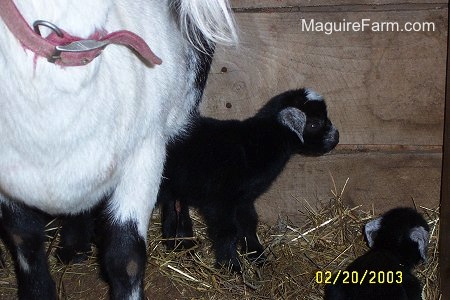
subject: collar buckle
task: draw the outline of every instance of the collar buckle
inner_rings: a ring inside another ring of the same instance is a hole
[[[61,54],[64,52],[79,53],[88,52],[101,49],[105,47],[109,44],[109,41],[101,41],[90,39],[80,40],[71,42],[64,45],[59,45],[55,46],[55,49],[51,56],[47,60],[51,63],[55,63],[56,61],[61,59]],[[34,32],[41,36],[42,36],[39,27],[42,26],[46,27],[50,29],[60,38],[64,38],[64,34],[62,30],[57,26],[49,21],[41,20],[36,20],[33,24]]]
[[[58,27],[54,24],[48,21],[42,20],[35,20],[37,21],[33,22],[33,28],[36,34],[42,36],[40,31],[39,26],[43,26],[48,28],[50,29],[57,34],[58,37],[62,38],[64,35],[60,28]]]

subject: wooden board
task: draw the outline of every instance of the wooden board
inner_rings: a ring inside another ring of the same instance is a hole
[[[327,0],[231,0],[232,8],[239,9],[268,8],[287,8],[298,7],[302,8],[309,7],[323,7],[342,6],[346,6],[353,10],[363,7],[370,7],[373,9],[389,9],[389,6],[396,6],[396,7],[408,5],[419,5],[423,4],[440,5],[445,5],[449,2],[445,0],[404,0],[400,1],[392,0],[377,0],[373,1],[365,0],[335,0],[331,1]]]
[[[274,224],[278,215],[301,221],[300,212],[306,199],[311,205],[330,199],[333,186],[330,174],[334,177],[338,190],[350,178],[343,198],[350,206],[364,204],[367,210],[373,205],[378,214],[396,206],[411,206],[413,198],[417,205],[436,207],[439,201],[445,84],[447,25],[447,1],[397,1],[381,0],[375,1],[337,0],[333,1],[269,0],[232,0],[240,30],[241,42],[237,49],[218,47],[201,108],[204,114],[221,119],[244,119],[254,114],[270,97],[289,89],[306,86],[314,88],[327,99],[330,117],[340,130],[341,144],[333,154],[317,158],[294,157],[269,191],[258,200],[257,205],[262,221]],[[301,28],[302,19],[309,21],[333,22],[370,20],[374,22],[391,21],[402,25],[408,22],[434,22],[436,30],[424,32],[353,32],[349,31],[326,34],[322,32],[309,32]]]
[[[303,216],[297,211],[304,210],[305,200],[313,206],[319,201],[328,201],[332,196],[331,190],[335,190],[331,176],[334,178],[338,191],[342,190],[346,180],[349,179],[343,195],[344,202],[353,207],[360,204],[364,205],[363,209],[370,210],[373,204],[376,213],[381,213],[391,208],[399,206],[413,206],[412,200],[413,198],[417,206],[422,205],[432,209],[439,205],[440,185],[441,159],[441,153],[392,153],[376,152],[374,153],[356,153],[352,154],[332,153],[322,157],[308,158],[297,156],[290,161],[285,170],[267,193],[257,200],[257,207],[261,221],[271,224],[274,224],[278,216],[288,217],[295,222],[300,222]]]
[[[305,86],[314,88],[327,98],[330,117],[341,131],[341,144],[372,145],[442,145],[442,140],[447,21],[447,9],[362,12],[262,13],[236,13],[241,35],[241,45],[236,49],[218,47],[210,75],[202,107],[204,114],[223,119],[237,118],[242,119],[252,115],[272,96],[285,90]],[[417,22],[434,21],[437,29],[433,32],[338,32],[328,35],[322,32],[304,32],[300,25],[302,18],[320,20],[324,22],[357,21],[366,18],[376,21]]]
[[[442,178],[441,183],[440,213],[439,250],[439,259],[440,271],[439,269],[440,285],[442,299],[450,299],[450,242],[450,162],[450,51],[447,54],[447,69],[446,88],[445,111],[444,143],[443,150]],[[450,38],[448,41],[448,49],[450,49]]]

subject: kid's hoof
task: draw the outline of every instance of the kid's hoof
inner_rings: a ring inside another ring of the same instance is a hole
[[[164,241],[164,244],[167,250],[172,251],[176,251],[189,250],[197,246],[197,242],[193,239],[172,239]]]
[[[266,261],[267,261],[267,257],[261,252],[262,253],[256,253],[248,254],[248,256],[247,256],[250,261],[258,267],[259,267],[263,266]]]

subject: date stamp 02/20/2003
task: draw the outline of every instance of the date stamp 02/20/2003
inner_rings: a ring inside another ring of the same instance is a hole
[[[403,276],[402,271],[373,271],[365,270],[364,272],[352,271],[345,271],[339,270],[334,274],[330,271],[317,271],[315,275],[315,280],[317,284],[357,284],[362,285],[363,283],[376,284],[402,284],[403,280]]]

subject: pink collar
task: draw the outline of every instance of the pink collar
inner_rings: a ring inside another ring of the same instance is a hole
[[[45,57],[48,61],[61,66],[79,66],[86,65],[98,56],[107,45],[112,44],[124,45],[133,49],[149,64],[158,65],[162,63],[161,59],[155,55],[143,39],[137,35],[127,30],[122,30],[107,34],[104,32],[98,32],[86,39],[72,36],[50,23],[43,21],[37,21],[35,26],[41,25],[53,27],[54,32],[45,39],[31,28],[20,13],[12,0],[0,0],[0,16],[8,28],[21,43],[24,48],[33,51],[36,56]]]

